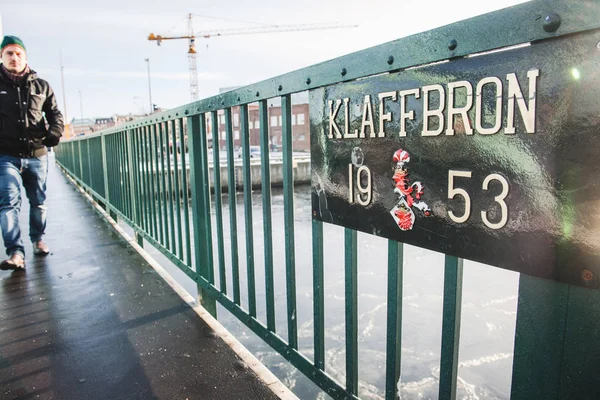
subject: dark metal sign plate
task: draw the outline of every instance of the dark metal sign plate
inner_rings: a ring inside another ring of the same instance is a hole
[[[598,289],[600,262],[600,33],[593,32],[543,42],[524,47],[476,56],[317,89],[310,92],[313,218],[426,248],[528,274]]]

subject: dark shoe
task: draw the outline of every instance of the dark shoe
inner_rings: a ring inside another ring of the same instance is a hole
[[[20,253],[13,253],[10,257],[9,259],[5,260],[0,263],[0,269],[3,270],[7,270],[24,269],[25,267],[25,261],[23,257]]]
[[[33,251],[34,255],[47,255],[51,252],[49,248],[41,239],[33,244]]]

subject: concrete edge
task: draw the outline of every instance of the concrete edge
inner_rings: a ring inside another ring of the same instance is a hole
[[[68,175],[63,173],[63,174],[84,196],[99,213],[110,223],[114,230],[134,248],[162,278],[165,282],[169,284],[178,295],[195,311],[197,315],[207,323],[214,331],[242,360],[280,399],[287,400],[299,400],[299,398],[288,388],[265,366],[248,350],[222,325],[187,292],[179,283],[174,280],[168,272],[153,258],[111,218],[109,214],[84,190],[79,186],[75,180]]]

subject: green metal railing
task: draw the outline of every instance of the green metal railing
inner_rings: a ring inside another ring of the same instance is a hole
[[[346,382],[337,382],[325,369],[325,318],[323,222],[312,220],[314,356],[310,357],[299,351],[296,300],[296,270],[291,95],[302,91],[467,55],[598,28],[597,1],[568,0],[527,3],[387,43],[157,114],[94,134],[65,141],[57,149],[57,161],[64,170],[113,214],[131,225],[137,236],[151,244],[197,283],[202,304],[215,314],[217,301],[333,398],[358,398],[358,322],[357,231],[345,229],[344,263],[345,267]],[[543,367],[534,362],[541,351],[531,349],[539,336],[549,352],[557,351],[565,341],[567,304],[587,295],[565,285],[521,276],[513,373],[512,399],[558,399],[562,392],[558,385],[545,385],[544,373],[556,380],[564,367],[558,361]],[[248,104],[258,103],[260,126],[260,144],[263,160],[269,160],[269,132],[267,99],[281,98],[283,129],[283,177],[285,262],[283,266],[274,262],[270,172],[267,161],[261,164],[266,320],[257,318],[255,261],[250,166]],[[444,280],[439,399],[456,398],[463,266],[462,259],[446,255]],[[388,240],[386,379],[385,390],[387,400],[397,398],[401,356],[403,261],[403,244]],[[211,182],[219,189],[223,180],[219,151],[213,151],[209,160],[207,123],[213,135],[219,135],[218,112],[222,109],[225,117],[227,166],[234,166],[232,107],[240,107],[243,175],[244,221],[237,220],[234,167],[227,169],[228,208],[223,203],[221,190],[214,190],[214,223],[211,217]],[[279,268],[285,268],[286,283],[287,337],[278,335],[284,330],[275,323],[274,273]],[[543,312],[544,327],[536,327],[538,303],[533,300],[538,295],[558,304],[552,315]],[[559,32],[544,30],[545,16],[558,14],[562,21]],[[247,298],[242,298],[239,253],[245,254]],[[590,398],[573,395],[589,389],[589,382],[570,392],[571,398]],[[224,213],[228,213],[229,237],[225,238]],[[245,230],[245,243],[239,243],[238,232]],[[227,286],[227,269],[232,273],[232,287]],[[552,337],[545,330],[555,330],[560,338]],[[559,298],[548,295],[548,291],[558,294]],[[176,152],[177,142],[183,151]]]

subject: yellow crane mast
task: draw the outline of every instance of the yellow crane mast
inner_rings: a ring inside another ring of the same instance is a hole
[[[320,30],[358,27],[355,25],[346,25],[334,23],[310,24],[282,25],[275,25],[271,27],[254,27],[234,29],[225,29],[217,31],[206,31],[194,32],[192,14],[188,14],[188,34],[183,36],[168,36],[156,35],[153,33],[149,33],[148,40],[156,41],[159,46],[163,40],[188,39],[189,82],[190,86],[191,101],[198,101],[198,85],[195,38],[207,38],[223,36],[240,35],[265,33],[298,31],[309,30]]]

